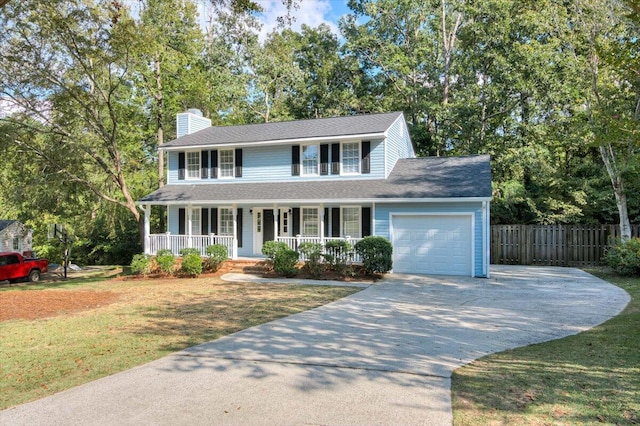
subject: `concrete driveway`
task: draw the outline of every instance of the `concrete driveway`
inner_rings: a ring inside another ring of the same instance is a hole
[[[148,364],[1,412],[0,424],[23,425],[299,425],[303,424],[342,425],[442,425],[451,424],[450,377],[454,369],[486,354],[575,334],[601,323],[620,312],[630,299],[626,292],[577,269],[544,267],[493,266],[491,279],[394,275],[356,294],[325,306],[243,331],[200,346],[196,346]]]

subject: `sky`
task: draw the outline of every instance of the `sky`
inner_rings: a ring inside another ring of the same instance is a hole
[[[349,12],[347,5],[347,0],[302,0],[298,2],[298,8],[291,11],[291,15],[296,19],[292,24],[292,29],[299,30],[304,23],[314,28],[323,23],[328,24],[336,35],[339,35],[338,22],[341,17]],[[257,2],[263,7],[264,12],[260,18],[264,25],[263,32],[261,36],[265,35],[278,25],[277,17],[286,15],[286,9],[281,0],[258,0]]]
[[[316,27],[323,23],[328,24],[333,33],[340,37],[338,25],[339,19],[350,11],[347,5],[347,0],[297,0],[298,7],[291,10],[291,14],[295,20],[291,23],[291,28],[298,31],[304,23],[312,27]],[[254,0],[263,8],[264,12],[258,15],[258,19],[262,22],[263,26],[260,36],[261,41],[266,39],[267,34],[278,27],[278,17],[282,17],[286,15],[287,11],[285,6],[281,0]],[[200,2],[200,8],[201,20],[204,13],[202,1]]]

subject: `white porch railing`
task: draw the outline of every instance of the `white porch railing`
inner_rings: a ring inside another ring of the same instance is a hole
[[[172,235],[171,233],[164,234],[153,234],[149,235],[149,247],[146,254],[154,255],[160,250],[167,249],[172,251],[175,255],[179,255],[181,250],[185,248],[194,248],[200,251],[201,256],[206,257],[206,247],[212,245],[217,244],[224,245],[227,249],[229,258],[233,258],[237,257],[233,236],[220,236],[212,234],[208,235]]]
[[[321,244],[323,247],[323,253],[326,254],[326,249],[324,249],[324,244],[329,241],[348,241],[353,249],[357,242],[361,240],[361,238],[355,238],[347,237],[343,238],[335,237],[327,237],[323,238],[317,237],[307,237],[298,235],[294,237],[276,237],[276,241],[280,241],[286,243],[289,248],[299,252],[299,246],[303,243],[309,242]],[[357,253],[353,252],[352,262],[360,263],[361,260]],[[300,253],[300,257],[299,260],[305,261],[306,259],[303,253]]]

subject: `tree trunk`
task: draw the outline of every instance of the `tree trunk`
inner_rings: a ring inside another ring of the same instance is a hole
[[[610,143],[599,147],[599,150],[607,171],[611,180],[614,193],[619,214],[620,224],[620,234],[622,239],[626,241],[631,238],[631,229],[627,206],[627,201],[622,178],[617,166],[616,161],[615,154]]]

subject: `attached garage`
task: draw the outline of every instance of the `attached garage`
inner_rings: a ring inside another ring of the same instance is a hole
[[[393,259],[393,271],[399,273],[432,274],[474,276],[473,229],[474,231],[473,214],[408,214],[406,215],[391,215],[391,237],[394,250]]]

